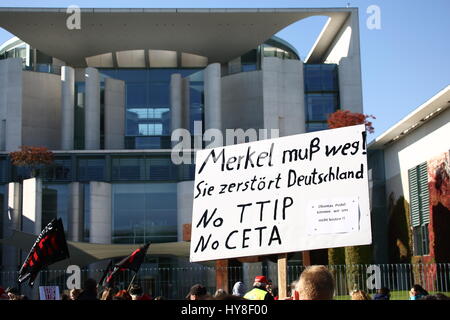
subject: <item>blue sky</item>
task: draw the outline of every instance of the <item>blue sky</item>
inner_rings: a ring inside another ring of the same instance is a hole
[[[364,110],[365,114],[372,114],[378,118],[374,121],[375,132],[371,138],[378,136],[450,83],[450,60],[448,56],[450,49],[449,35],[450,31],[450,0],[444,0],[302,0],[242,0],[214,1],[192,0],[188,1],[176,0],[139,1],[135,0],[121,1],[109,0],[83,1],[79,0],[65,1],[21,1],[1,0],[0,7],[66,7],[73,4],[83,7],[109,7],[204,8],[227,7],[233,8],[272,7],[345,7],[350,3],[350,7],[359,7]],[[302,58],[306,56],[325,22],[324,17],[314,17],[292,24],[277,34],[297,48]],[[370,30],[365,26],[369,15],[365,12],[370,5],[378,5],[381,10],[381,30]],[[10,38],[11,34],[0,28],[0,43]]]

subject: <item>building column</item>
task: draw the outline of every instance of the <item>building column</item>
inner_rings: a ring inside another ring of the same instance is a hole
[[[68,229],[68,240],[80,242],[83,241],[84,212],[83,208],[84,206],[83,189],[83,185],[78,182],[74,182],[69,184],[69,206]]]
[[[104,113],[105,129],[105,149],[124,149],[125,125],[125,81],[108,78],[105,81],[105,109]]]
[[[100,89],[99,74],[98,70],[94,68],[89,67],[85,69],[85,113],[84,117],[85,123],[85,150],[96,150],[100,149]]]
[[[345,57],[340,59],[338,67],[339,88],[340,104],[340,108],[345,110],[349,110],[353,112],[363,113],[363,104],[362,89],[361,74],[360,59],[356,56],[351,57]]]
[[[20,221],[21,223],[21,187],[20,183],[12,182],[8,184],[7,191],[7,210],[3,216],[3,238],[8,238],[12,236],[13,230],[21,230]],[[22,261],[19,261],[19,252],[17,248],[7,245],[2,245],[2,255],[3,269],[7,271],[11,270],[15,271]],[[10,283],[5,283],[6,279],[2,279],[2,283],[4,286],[15,285],[15,279]]]
[[[194,181],[185,181],[177,183],[177,241],[183,241],[183,225],[191,224],[192,218],[193,199],[194,187]]]
[[[61,66],[61,79],[62,83],[61,88],[61,95],[62,99],[61,104],[61,150],[74,150],[74,119],[75,87],[75,76],[74,69],[70,67],[66,66]]]
[[[191,123],[190,118],[190,79],[188,78],[183,78],[182,81],[182,89],[183,93],[182,106],[182,127],[189,131]]]
[[[0,140],[1,151],[16,151],[22,144],[22,115],[23,93],[23,83],[22,60],[19,58],[9,58],[11,59],[0,60],[0,119],[1,123]]]
[[[37,178],[31,178],[23,181],[23,192],[22,192],[24,201],[22,201],[22,231],[28,233],[32,234],[39,235],[42,230],[42,183],[41,179]]]
[[[205,68],[204,75],[204,84],[205,106],[204,114],[205,116],[205,125],[204,123],[205,130],[211,129],[215,129],[222,130],[221,99],[221,67],[219,63],[214,63],[209,65]]]
[[[89,241],[92,243],[105,244],[110,244],[112,239],[112,205],[111,207],[112,199],[112,187],[110,183],[100,182],[92,181],[94,182],[90,182],[90,237]]]
[[[183,110],[182,106],[183,96],[182,88],[183,80],[180,74],[172,74],[170,84],[170,94],[171,112],[170,110],[171,116],[171,130],[172,132],[177,129],[182,128],[182,118]]]

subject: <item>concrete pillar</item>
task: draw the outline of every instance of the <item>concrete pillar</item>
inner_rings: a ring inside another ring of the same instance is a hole
[[[349,110],[353,112],[363,113],[363,100],[362,93],[361,70],[360,61],[359,56],[353,56],[351,57],[347,57],[341,58],[338,68],[339,87],[340,105],[341,109]]]
[[[73,150],[74,146],[74,106],[75,100],[74,96],[75,92],[75,78],[74,69],[70,67],[66,66],[62,66],[61,69],[61,83],[62,81],[61,90],[61,150]]]
[[[39,235],[43,228],[42,223],[42,183],[41,179],[37,178],[31,178],[23,181],[23,187],[22,218],[22,231],[33,234]]]
[[[23,94],[23,81],[22,62],[20,58],[10,59],[0,60],[0,120],[2,124],[0,134],[0,142],[1,150],[8,151],[16,151],[22,144],[22,116]]]
[[[94,68],[89,67],[85,69],[85,117],[84,115],[85,123],[85,150],[96,150],[100,149],[100,89],[99,74],[98,70]]]
[[[171,118],[171,130],[172,132],[177,129],[182,128],[182,122],[183,110],[182,106],[183,100],[183,93],[182,89],[183,85],[181,74],[171,74],[170,88]]]
[[[105,149],[124,149],[125,129],[125,81],[108,78],[105,81],[105,110],[104,114],[105,128]]]
[[[183,78],[182,81],[182,89],[183,93],[182,106],[182,127],[186,129],[186,130],[190,130],[190,125],[191,127],[190,120],[190,82],[189,78]]]
[[[84,212],[83,207],[84,209],[83,185],[78,182],[74,182],[69,184],[69,206],[68,229],[68,240],[78,242],[83,241]]]
[[[92,243],[107,244],[111,244],[112,232],[112,205],[111,207],[112,199],[112,189],[111,184],[103,182],[95,182],[90,182],[90,237],[89,241]]]
[[[183,225],[192,223],[192,211],[193,201],[194,185],[194,181],[185,181],[177,183],[177,237],[178,241],[183,241]]]
[[[205,106],[204,114],[205,120],[205,130],[210,129],[215,129],[222,130],[221,90],[221,67],[219,63],[214,63],[209,65],[205,68],[204,75],[204,84]]]
[[[262,67],[263,75],[263,106],[264,128],[271,129],[277,128],[280,130],[279,135],[284,136],[302,133],[306,132],[306,127],[304,87],[303,64],[300,60],[286,60],[273,57],[269,58],[264,58]]]
[[[7,205],[6,210],[7,210],[3,216],[3,238],[9,238],[12,234],[14,230],[21,230],[20,221],[21,223],[21,187],[20,183],[12,182],[7,185]],[[18,266],[22,261],[19,261],[19,254],[18,249],[12,246],[2,245],[2,255],[3,269],[6,271],[12,270],[16,271]],[[3,282],[6,279],[2,279],[2,284],[5,286],[10,285],[14,285],[16,279],[9,284]]]

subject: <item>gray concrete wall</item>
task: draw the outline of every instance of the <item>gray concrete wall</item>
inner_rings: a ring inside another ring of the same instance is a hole
[[[182,81],[182,93],[183,97],[182,102],[182,127],[188,130],[190,130],[190,82],[189,78],[183,78]]]
[[[361,68],[360,39],[358,11],[354,10],[342,27],[335,40],[332,44],[326,56],[325,63],[335,63],[339,64],[338,71],[341,109],[349,110],[353,112],[363,113],[363,107],[362,83]]]
[[[31,178],[23,181],[23,188],[22,195],[23,193],[22,212],[22,231],[33,234],[39,235],[43,228],[42,223],[42,181],[38,178]]]
[[[85,69],[85,140],[85,150],[96,150],[100,149],[100,89],[99,74],[98,70],[94,68],[89,67]]]
[[[84,214],[84,208],[83,185],[78,182],[74,182],[69,184],[69,202],[68,233],[68,240],[73,241],[83,241]]]
[[[23,101],[22,65],[20,57],[15,59],[0,60],[0,150],[5,151],[16,151],[22,144],[22,99]]]
[[[190,224],[192,220],[193,197],[194,187],[194,181],[185,181],[177,183],[177,233],[178,241],[183,241],[183,224]]]
[[[75,92],[75,73],[73,68],[65,66],[61,68],[61,112],[61,150],[74,150],[74,114]]]
[[[32,146],[44,146],[50,149],[57,150],[61,148],[61,79],[59,75],[27,71],[23,71],[23,93],[22,116],[22,144]]]
[[[298,60],[284,60],[279,58],[272,57],[268,58],[264,58],[262,62],[262,73],[263,115],[264,127],[270,129],[277,128],[280,130],[279,135],[282,136],[302,133],[306,132],[305,121],[304,78],[303,77],[303,63]]]
[[[111,184],[103,182],[94,182],[90,182],[90,236],[89,243],[110,244],[112,236],[112,204],[111,206],[112,189]]]
[[[224,130],[239,128],[246,130],[252,128],[259,129],[264,127],[263,108],[263,94],[262,71],[253,71],[249,72],[244,72],[228,75],[222,78],[222,125]]]
[[[13,230],[21,230],[21,217],[22,213],[21,208],[21,187],[20,183],[12,182],[8,184],[7,192],[6,209],[7,210],[3,216],[3,238],[7,238],[11,236]],[[19,261],[19,253],[18,249],[12,246],[2,245],[2,262],[3,270],[12,270],[16,271],[18,266],[22,261]],[[3,286],[14,285],[14,283],[8,284],[2,283]]]
[[[222,117],[221,95],[222,97],[221,88],[221,65],[218,63],[214,63],[207,66],[204,71],[204,88],[205,102],[204,111],[205,125],[204,123],[205,130],[210,129],[215,129],[222,130],[222,122],[221,115]]]
[[[182,124],[183,118],[182,120],[183,107],[182,109],[183,92],[182,87],[183,89],[181,74],[171,74],[170,89],[170,104],[171,110],[170,108],[171,132],[177,129],[182,128]]]
[[[108,78],[105,81],[105,108],[104,112],[105,130],[105,149],[124,149],[125,125],[125,81]]]

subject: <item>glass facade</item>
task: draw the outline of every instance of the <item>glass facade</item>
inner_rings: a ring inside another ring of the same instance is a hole
[[[112,187],[113,243],[133,243],[138,244],[150,241],[154,243],[169,242],[177,241],[177,188],[175,183],[115,183]]]
[[[67,235],[69,204],[70,195],[69,194],[69,189],[67,184],[46,184],[44,183],[42,187],[42,226],[46,226],[52,219],[57,218],[61,218],[65,227],[65,231]]]
[[[184,78],[189,78],[190,82],[190,103],[191,119],[201,120],[203,112],[203,79],[201,69],[197,68],[180,69],[172,68],[134,69],[122,69],[99,69],[102,74],[117,79],[123,80],[125,83],[126,106],[125,143],[127,149],[169,149],[171,132],[170,121],[170,80],[172,74],[179,73]]]
[[[317,131],[321,130],[328,129],[327,120],[328,116],[340,108],[339,98],[338,67],[336,64],[305,64],[304,67],[305,98],[306,114],[306,128],[307,132]]]

